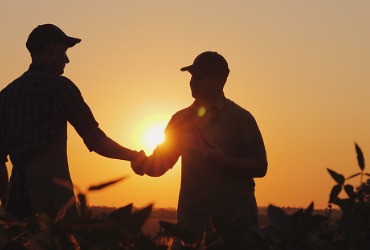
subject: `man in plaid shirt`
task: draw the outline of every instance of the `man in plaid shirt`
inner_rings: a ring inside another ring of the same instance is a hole
[[[130,161],[142,156],[144,152],[133,151],[120,145],[108,137],[100,128],[89,107],[85,102],[77,86],[69,79],[63,76],[65,64],[70,63],[66,51],[82,40],[68,36],[59,28],[52,24],[43,24],[35,28],[30,34],[26,43],[27,48],[31,54],[32,62],[28,70],[22,75],[11,83],[0,92],[0,160],[2,172],[4,170],[8,155],[13,166],[6,204],[6,211],[9,215],[21,219],[36,213],[46,213],[53,217],[57,216],[63,206],[68,202],[73,201],[74,205],[69,208],[66,214],[67,217],[77,216],[77,209],[74,199],[74,192],[54,182],[56,177],[72,185],[67,158],[67,121],[71,124],[82,138],[88,149],[106,157]]]

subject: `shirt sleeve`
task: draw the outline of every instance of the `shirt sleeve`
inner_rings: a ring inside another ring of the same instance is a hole
[[[85,102],[78,87],[71,81],[67,78],[63,77],[61,82],[55,85],[55,89],[54,93],[56,100],[57,104],[64,115],[70,124],[72,125],[83,140],[85,144],[90,151],[94,151],[94,145],[107,138],[104,132],[100,129],[97,121],[96,121],[92,112],[88,105]]]
[[[154,165],[160,166],[168,170],[174,166],[178,160],[181,154],[181,138],[182,124],[183,124],[181,115],[175,114],[171,119],[167,125],[165,129],[165,141],[161,144],[157,146],[153,153],[150,157]]]
[[[240,142],[241,144],[239,148],[243,150],[241,154],[245,156],[251,156],[255,158],[263,161],[267,161],[266,151],[262,135],[255,119],[248,111],[248,114],[242,118],[243,120],[240,124],[241,128],[240,129],[241,134],[240,135]]]

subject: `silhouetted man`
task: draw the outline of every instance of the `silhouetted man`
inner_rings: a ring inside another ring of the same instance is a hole
[[[139,175],[160,176],[173,167],[181,155],[182,159],[181,182],[177,215],[178,224],[200,238],[203,232],[210,229],[209,217],[218,216],[227,220],[236,221],[247,227],[258,225],[258,216],[254,190],[255,184],[253,178],[265,176],[267,169],[267,161],[264,143],[260,131],[254,118],[249,112],[225,97],[223,89],[229,74],[228,62],[217,52],[206,51],[197,56],[192,65],[180,69],[191,73],[190,85],[192,96],[196,100],[189,106],[173,115],[165,130],[166,141],[157,147],[150,157],[131,162],[132,169]]]
[[[68,36],[59,28],[52,24],[43,24],[35,28],[29,35],[26,45],[32,59],[32,63],[26,72],[3,89],[0,93],[0,160],[3,168],[8,155],[13,166],[10,182],[6,210],[7,214],[21,219],[36,213],[46,213],[54,218],[68,201],[74,201],[74,192],[54,182],[55,177],[63,180],[72,185],[67,158],[67,121],[71,124],[82,138],[88,149],[106,157],[131,161],[141,153],[123,147],[108,137],[100,128],[89,107],[85,102],[77,86],[69,79],[63,76],[65,65],[70,62],[67,53],[67,49],[79,43],[80,39]],[[71,217],[77,215],[76,203],[68,210],[66,216]]]

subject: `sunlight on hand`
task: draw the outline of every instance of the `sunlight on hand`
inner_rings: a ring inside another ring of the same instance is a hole
[[[143,133],[141,139],[141,143],[143,147],[146,152],[150,153],[154,150],[156,146],[160,144],[164,141],[165,137],[164,133],[165,123],[158,122],[156,123],[148,124],[148,125],[145,129],[144,127]]]

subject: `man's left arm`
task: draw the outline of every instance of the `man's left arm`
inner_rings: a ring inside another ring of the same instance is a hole
[[[225,171],[239,177],[250,178],[260,178],[266,175],[268,165],[265,148],[262,136],[255,119],[251,115],[248,117],[244,117],[243,120],[238,123],[240,127],[237,129],[238,133],[234,143],[237,150],[233,156],[231,156],[225,153],[218,147],[214,145],[202,145],[202,149],[204,157],[215,166],[220,168],[221,171]]]
[[[268,164],[266,159],[254,157],[255,156],[232,157],[225,155],[219,148],[214,146],[210,147],[202,144],[202,150],[205,158],[214,166],[219,167],[221,171],[225,171],[232,172],[235,176],[239,176],[239,177],[243,176],[247,178],[260,178],[266,176],[267,168]]]

